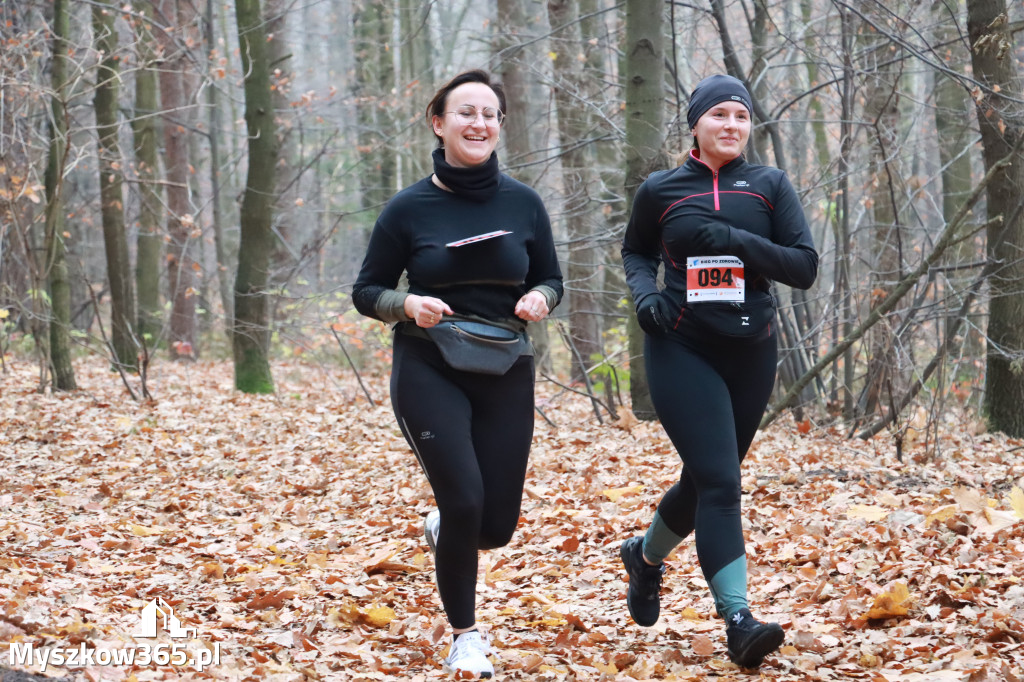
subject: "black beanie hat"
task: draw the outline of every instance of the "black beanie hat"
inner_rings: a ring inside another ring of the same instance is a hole
[[[690,130],[694,129],[700,117],[715,105],[725,101],[736,101],[742,104],[752,113],[752,108],[748,91],[741,81],[731,76],[725,75],[712,75],[700,81],[692,92],[687,113],[687,123]]]

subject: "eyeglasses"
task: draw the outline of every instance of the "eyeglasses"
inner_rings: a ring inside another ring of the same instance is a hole
[[[488,107],[479,110],[471,106],[462,107],[455,111],[445,112],[446,113],[454,114],[459,122],[466,125],[470,125],[476,122],[477,118],[482,116],[484,123],[488,125],[497,124],[501,124],[505,116],[503,112],[494,108]]]

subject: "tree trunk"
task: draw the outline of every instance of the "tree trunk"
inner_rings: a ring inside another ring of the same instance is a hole
[[[854,129],[852,125],[855,95],[853,58],[854,28],[852,12],[841,9],[841,32],[843,63],[843,75],[840,93],[841,99],[840,154],[838,162],[839,194],[837,230],[835,235],[836,247],[833,306],[836,318],[832,330],[832,345],[837,347],[840,339],[848,339],[854,330],[854,312],[851,269],[853,254],[851,239],[851,215],[855,205],[850,196],[851,187],[850,174],[854,144]],[[855,353],[852,346],[848,346],[842,357],[842,369],[840,373],[838,356],[833,367],[833,401],[837,404],[841,398],[843,415],[849,422],[855,418],[853,386],[856,368]],[[839,384],[835,383],[837,377],[841,377]]]
[[[501,78],[506,97],[506,117],[503,122],[501,135],[505,152],[503,159],[506,165],[511,167],[510,174],[525,183],[532,185],[536,176],[535,167],[529,165],[534,159],[537,133],[531,122],[538,113],[530,97],[531,82],[536,79],[531,67],[540,57],[539,43],[531,40],[531,34],[536,28],[536,18],[529,15],[525,0],[497,0],[497,16],[495,41],[494,45],[496,66],[495,71]]]
[[[896,163],[899,119],[897,87],[900,74],[893,68],[891,42],[866,23],[861,31],[862,72],[866,74],[864,114],[868,136],[869,172],[866,182],[872,220],[870,257],[872,266],[869,279],[872,302],[888,296],[901,275],[900,246],[902,236],[896,196],[900,194],[901,174]],[[886,402],[886,396],[899,393],[899,380],[893,328],[890,316],[873,327],[867,334],[868,357],[865,384],[860,404],[860,415],[870,417]],[[880,13],[869,17],[883,26],[886,20]]]
[[[937,72],[934,76],[934,90],[936,139],[943,141],[937,145],[942,185],[942,220],[948,223],[960,208],[972,189],[972,161],[975,145],[972,110],[973,104],[966,89],[956,77]],[[966,316],[961,316],[960,311],[953,309],[946,316],[942,331],[945,336],[943,347],[950,346],[955,335],[962,334],[961,355],[970,358],[982,358],[985,352],[983,335],[972,325],[965,325]],[[955,44],[959,38],[959,26],[963,25],[963,9],[958,2],[952,6],[944,0],[936,0],[932,7],[935,30],[934,44]],[[970,239],[956,246],[950,261],[957,265],[965,265],[979,259],[977,240]],[[949,389],[946,372],[948,364],[944,356],[936,365],[937,373],[935,384],[943,396]],[[965,61],[969,58],[965,53],[949,65],[960,73],[965,72]],[[980,369],[965,366],[964,370],[975,380],[980,373]],[[965,311],[969,316],[971,311],[968,307]]]
[[[615,227],[624,224],[626,211],[621,189],[623,183],[622,142],[613,123],[617,118],[622,95],[612,85],[618,62],[613,57],[618,51],[618,44],[613,34],[617,31],[607,23],[617,21],[618,14],[603,12],[610,4],[605,0],[580,0],[579,8],[584,54],[582,85],[589,105],[582,108],[586,113],[586,136],[595,141],[586,147],[587,159],[585,163],[593,169],[588,176],[589,194],[592,200],[591,219],[595,243],[596,257],[593,288],[603,292],[596,296],[596,304],[602,320],[618,318],[623,314],[622,303],[627,289],[623,270],[619,265],[619,241],[608,237],[615,232]],[[609,325],[601,323],[602,333]]]
[[[430,13],[432,5],[428,3],[400,2],[398,6],[400,67],[401,79],[399,91],[401,98],[398,109],[405,113],[399,129],[408,129],[406,136],[407,142],[402,145],[404,152],[400,158],[398,186],[405,186],[429,174],[431,168],[430,155],[434,138],[424,118],[425,106],[432,93],[433,77],[432,39],[430,27]]]
[[[178,4],[181,0],[159,0],[158,13],[165,23],[160,35],[164,58],[160,74],[161,103],[164,114],[163,127],[167,206],[168,212],[167,233],[169,237],[167,260],[169,295],[171,306],[169,330],[170,354],[173,359],[193,359],[198,357],[195,270],[198,266],[195,257],[197,246],[193,243],[199,236],[190,211],[189,190],[188,124],[189,120],[184,71],[186,62],[173,33],[180,30]]]
[[[971,152],[975,142],[972,127],[971,104],[967,92],[961,83],[952,76],[936,72],[934,88],[936,137],[943,142],[937,146],[941,166],[943,210],[944,221],[948,222],[957,212],[972,189]],[[933,6],[935,33],[935,44],[940,45],[957,42],[958,36],[957,24],[963,19],[959,14],[949,17],[950,5],[946,0],[936,0]],[[961,245],[957,250],[971,249],[969,244]],[[963,253],[965,257],[973,259],[974,253]],[[961,66],[959,59],[955,65],[958,70]]]
[[[625,191],[628,205],[632,205],[633,198],[638,187],[651,171],[665,166],[667,162],[662,149],[664,137],[663,39],[664,33],[664,3],[659,0],[626,0],[626,33],[624,79],[625,83],[626,157]],[[631,312],[628,325],[630,365],[630,389],[633,413],[640,419],[656,419],[650,395],[643,354],[643,333],[636,321],[635,313]]]
[[[585,96],[579,57],[582,52],[576,0],[548,0],[549,23],[554,27],[565,26],[562,30],[552,36],[554,93],[561,153],[562,182],[564,193],[563,211],[566,217],[569,247],[566,286],[569,307],[569,335],[573,359],[571,376],[574,381],[586,382],[588,368],[603,361],[597,287],[599,254],[589,220],[589,195],[590,175],[586,150],[579,146],[586,133],[586,116],[580,103]]]
[[[362,161],[361,183],[363,208],[376,215],[395,191],[395,155],[388,138],[394,129],[391,112],[393,108],[392,90],[394,86],[393,51],[388,48],[392,41],[392,6],[387,0],[373,0],[367,2],[357,13],[355,20],[356,42],[356,69],[358,124],[358,142],[357,149]]]
[[[118,71],[117,36],[114,25],[118,10],[106,0],[98,0],[92,9],[95,48],[102,57],[97,69],[97,82],[94,99],[98,139],[98,155],[101,213],[108,279],[111,297],[111,345],[115,361],[124,368],[134,371],[138,369],[138,353],[133,326],[135,308],[124,216],[123,165],[118,138],[119,119],[118,112],[119,75]]]
[[[1001,265],[990,280],[990,299],[987,338],[985,408],[991,427],[1013,437],[1024,437],[1024,291],[1021,287],[1024,278],[1024,216],[1020,204],[1024,191],[1024,154],[1017,144],[1024,132],[1024,108],[1019,103],[1022,96],[1012,35],[1008,30],[1006,0],[968,0],[968,29],[974,77],[984,85],[974,95],[981,134],[985,167],[990,168],[1005,155],[1015,150],[1014,163],[1002,168],[987,190],[987,208],[990,218],[1001,214],[1003,223],[991,223],[987,232],[988,259]]]
[[[299,184],[297,169],[302,166],[301,150],[298,142],[299,132],[293,125],[298,121],[290,104],[290,88],[295,76],[292,64],[292,57],[287,40],[287,13],[290,3],[283,0],[266,0],[264,10],[268,40],[267,46],[269,63],[274,64],[272,99],[277,118],[275,128],[278,132],[278,153],[279,163],[276,173],[276,189],[272,248],[269,283],[271,288],[278,289],[285,286],[294,273],[298,264],[297,235],[295,215]]]
[[[42,271],[47,274],[50,305],[48,344],[48,358],[53,377],[53,390],[69,391],[77,388],[70,351],[70,324],[71,292],[65,255],[64,237],[63,174],[67,141],[67,123],[65,107],[68,85],[66,81],[68,61],[70,23],[67,0],[54,0],[53,47],[51,77],[53,92],[51,99],[50,143],[45,178],[45,188],[47,200],[45,212],[45,262]]]
[[[746,80],[750,85],[750,95],[759,102],[769,101],[770,87],[766,77],[770,47],[768,46],[770,19],[767,4],[764,0],[753,2],[753,15],[750,20],[751,52],[751,68]],[[765,127],[757,126],[750,135],[747,155],[753,163],[767,163],[767,145],[770,140]]]
[[[726,6],[723,0],[710,0],[711,13],[715,21],[722,46],[724,66],[728,74],[744,82],[751,95],[752,119],[754,123],[763,122],[763,128],[772,142],[776,166],[784,170],[788,167],[785,162],[784,143],[776,121],[770,118],[769,113],[761,104],[758,88],[753,87],[740,62],[736,47],[730,33],[730,23],[726,16]],[[760,126],[755,126],[750,139],[755,143],[747,146],[747,155],[756,163],[767,163],[759,155],[759,150],[756,145],[757,138],[761,136]],[[757,27],[757,23],[768,21],[766,16],[760,9],[756,14],[751,30],[755,41],[763,37],[764,31]],[[763,59],[763,50],[755,45],[754,54],[755,62]]]
[[[241,231],[238,271],[235,284],[235,322],[233,330],[233,346],[236,389],[249,393],[269,393],[273,391],[273,382],[269,364],[270,330],[268,316],[268,270],[273,244],[272,226],[278,138],[275,129],[266,40],[259,0],[237,0],[236,13],[243,68],[245,99],[245,117],[248,135],[248,175],[240,213]]]
[[[834,236],[839,234],[838,214],[834,189],[837,184],[836,176],[831,171],[834,155],[829,146],[829,133],[826,127],[824,107],[820,96],[813,96],[809,102],[813,148],[813,157],[824,175],[824,180],[820,181],[823,189],[822,208],[826,223],[819,245],[823,248],[828,238],[824,231],[830,231]],[[818,327],[818,315],[814,314],[806,292],[801,290],[791,290],[795,327],[790,342],[795,345],[800,338],[806,338],[807,342],[801,352],[807,354],[804,360],[790,362],[788,358],[783,361],[783,366],[793,371],[794,376],[800,376],[816,361],[816,351],[821,342]],[[819,82],[819,65],[812,60],[807,60],[807,83],[814,84]],[[809,23],[812,16],[812,0],[801,0],[801,13],[805,23]],[[800,398],[799,404],[810,403],[816,394],[808,389]],[[813,49],[813,40],[809,36],[804,39],[808,50]],[[826,387],[822,383],[819,387],[821,397],[825,398]],[[793,384],[789,378],[782,384],[787,387]]]
[[[136,328],[139,339],[147,346],[153,346],[161,336],[162,316],[160,300],[160,282],[162,239],[161,219],[163,196],[160,185],[156,117],[159,106],[152,27],[153,7],[151,0],[137,0],[135,7],[140,16],[136,29],[136,42],[139,62],[135,78],[135,113],[132,125],[139,193],[140,212],[136,248],[136,261],[135,278],[138,303]]]
[[[226,321],[225,331],[229,333],[233,327],[234,311],[232,272],[232,259],[225,235],[225,228],[222,203],[223,199],[222,190],[220,138],[221,134],[221,107],[219,94],[220,88],[211,84],[206,88],[208,108],[211,200],[215,254],[217,269],[218,288]],[[205,33],[207,45],[212,51],[212,46],[216,44],[214,29],[214,2],[208,1],[205,18]],[[212,63],[208,69],[208,77],[214,78]]]

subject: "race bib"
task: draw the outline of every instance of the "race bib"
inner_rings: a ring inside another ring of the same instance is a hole
[[[712,301],[719,302],[743,302],[745,298],[744,264],[739,258],[728,256],[712,256],[708,257],[687,257],[687,302],[691,303]]]

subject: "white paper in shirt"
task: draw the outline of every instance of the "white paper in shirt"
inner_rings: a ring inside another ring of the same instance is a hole
[[[451,248],[455,248],[506,235],[513,233],[505,230],[496,230],[491,232],[480,234],[445,244],[446,247]]]

